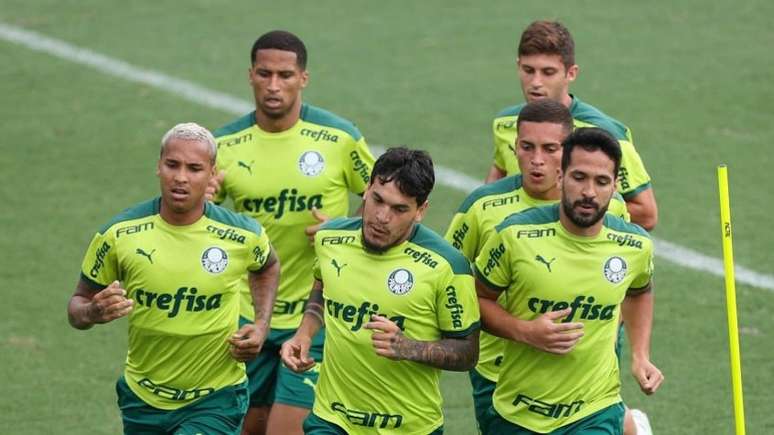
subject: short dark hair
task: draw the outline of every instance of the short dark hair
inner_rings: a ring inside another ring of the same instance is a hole
[[[433,164],[431,157],[427,152],[419,150],[412,150],[405,147],[395,147],[389,149],[376,160],[372,171],[370,183],[373,184],[376,178],[382,185],[394,181],[402,194],[415,198],[418,207],[424,204],[433,188],[435,180]]]
[[[524,56],[541,54],[556,55],[560,56],[565,67],[568,68],[575,64],[575,46],[574,41],[568,29],[562,24],[556,21],[534,21],[522,33],[518,49],[518,57]]]
[[[603,129],[595,127],[585,127],[576,129],[562,143],[563,152],[561,164],[562,171],[566,171],[570,164],[572,151],[577,146],[589,151],[601,150],[605,154],[614,162],[614,179],[617,175],[620,167],[622,152],[619,143],[610,133]]]
[[[547,98],[542,98],[526,104],[520,111],[517,120],[517,132],[522,122],[551,123],[560,124],[564,129],[568,133],[572,131],[574,126],[572,116],[568,108],[560,102]]]
[[[258,49],[275,49],[292,52],[297,55],[297,65],[302,70],[306,70],[307,60],[307,50],[302,40],[292,33],[281,30],[275,30],[264,34],[257,39],[254,43],[251,50],[251,64],[255,63]]]

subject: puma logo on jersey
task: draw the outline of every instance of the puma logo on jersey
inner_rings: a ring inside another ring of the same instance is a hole
[[[340,273],[342,268],[348,265],[346,264],[339,265],[335,259],[332,259],[331,262],[332,266],[333,266],[336,268],[337,272],[337,277],[340,277]]]
[[[249,165],[246,163],[242,161],[238,161],[238,167],[240,167],[245,168],[252,176],[252,170],[251,168],[254,163],[254,160],[252,160]]]
[[[311,388],[313,389],[315,388],[315,384],[310,378],[306,377],[304,377],[303,380],[303,384],[307,385]]]
[[[155,251],[155,249],[153,249],[150,253],[146,253],[142,248],[137,248],[135,253],[143,256],[147,258],[151,265],[152,264],[153,264],[152,256]]]
[[[544,264],[547,268],[550,273],[551,271],[551,262],[552,264],[554,260],[555,262],[555,257],[550,260],[551,261],[547,261],[540,255],[536,255],[535,260],[540,262]]]

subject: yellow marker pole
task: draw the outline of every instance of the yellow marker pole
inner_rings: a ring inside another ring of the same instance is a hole
[[[721,225],[726,294],[731,372],[736,435],[745,435],[745,427],[741,367],[735,284],[730,209],[727,169],[725,164],[718,166],[717,170],[719,187]]]

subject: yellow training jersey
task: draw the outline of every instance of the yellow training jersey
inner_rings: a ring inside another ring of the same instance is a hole
[[[396,323],[407,337],[415,340],[434,341],[444,338],[468,336],[479,328],[479,310],[469,263],[439,236],[424,226],[417,224],[408,240],[381,253],[373,253],[364,249],[362,242],[362,218],[332,220],[316,235],[315,248],[317,259],[314,276],[324,283],[325,351],[315,392],[314,413],[319,417],[342,427],[349,433],[412,434],[428,434],[443,424],[442,401],[439,389],[440,369],[409,361],[395,361],[376,355],[371,341],[372,331],[363,328],[373,314],[381,314]]]
[[[522,186],[522,176],[519,174],[501,179],[493,183],[481,186],[472,192],[464,201],[455,214],[445,236],[445,238],[471,262],[475,260],[487,239],[495,232],[495,227],[512,213],[516,213],[533,207],[555,203],[557,200],[540,200],[530,197]],[[480,347],[479,360],[475,370],[490,381],[497,382],[499,367],[502,361],[502,352],[503,344],[501,339],[482,331],[480,338]],[[629,221],[629,215],[623,198],[617,192],[609,204],[608,213]],[[502,293],[498,301],[504,306],[505,293]]]
[[[264,132],[255,122],[255,111],[214,132],[218,142],[217,167],[226,173],[217,201],[221,202],[227,196],[232,198],[235,210],[247,214],[261,223],[269,235],[280,260],[282,273],[271,323],[272,328],[293,329],[298,327],[312,283],[311,269],[314,259],[314,252],[304,232],[306,227],[318,223],[311,214],[313,207],[330,217],[345,216],[349,213],[348,192],[362,194],[367,186],[374,160],[360,132],[349,122],[331,113],[303,103],[299,121],[288,130],[277,133]],[[241,315],[249,319],[255,317],[245,283]]]
[[[128,209],[116,217],[94,236],[82,264],[82,279],[100,290],[118,279],[135,305],[129,316],[129,344],[124,375],[129,388],[146,403],[156,408],[167,410],[177,409],[219,389],[240,383],[245,379],[245,366],[231,357],[227,340],[238,328],[239,292],[242,280],[248,272],[261,270],[269,257],[270,245],[267,236],[260,226],[252,220],[211,204],[206,204],[204,215],[195,223],[184,226],[171,225],[160,217],[158,198]]]
[[[632,134],[629,128],[592,106],[572,95],[572,102],[569,109],[574,120],[575,127],[598,127],[604,129],[613,135],[618,140],[622,150],[622,158],[618,176],[617,190],[627,200],[651,186],[651,181],[643,163],[633,144]],[[517,121],[518,115],[525,104],[521,104],[504,109],[496,116],[493,122],[493,130],[495,150],[494,154],[494,164],[509,175],[520,173],[517,159],[514,152],[517,134]]]
[[[567,232],[559,221],[559,204],[531,209],[509,217],[496,227],[496,233],[489,238],[475,262],[476,275],[491,288],[507,292],[505,309],[519,319],[532,320],[547,312],[571,308],[573,312],[560,321],[584,323],[584,335],[573,350],[564,355],[549,354],[522,343],[504,340],[504,355],[493,399],[494,409],[507,420],[536,432],[547,433],[579,420],[619,401],[620,377],[614,348],[620,316],[619,308],[628,288],[642,288],[649,284],[653,271],[653,245],[647,233],[640,227],[608,214],[604,218],[604,224],[598,236],[580,237]]]

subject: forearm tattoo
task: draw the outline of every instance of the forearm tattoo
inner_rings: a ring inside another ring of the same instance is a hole
[[[402,333],[397,335],[393,341],[393,346],[399,359],[404,359],[421,363],[445,370],[458,371],[467,371],[474,367],[478,359],[479,337],[479,331],[477,330],[467,336],[460,338],[448,338],[435,341],[418,341],[405,337]]]
[[[319,289],[316,283],[315,286],[312,290],[308,299],[306,305],[304,312],[305,314],[307,313],[315,317],[319,322],[321,326],[324,326],[324,313],[323,308],[324,300],[321,287]]]

